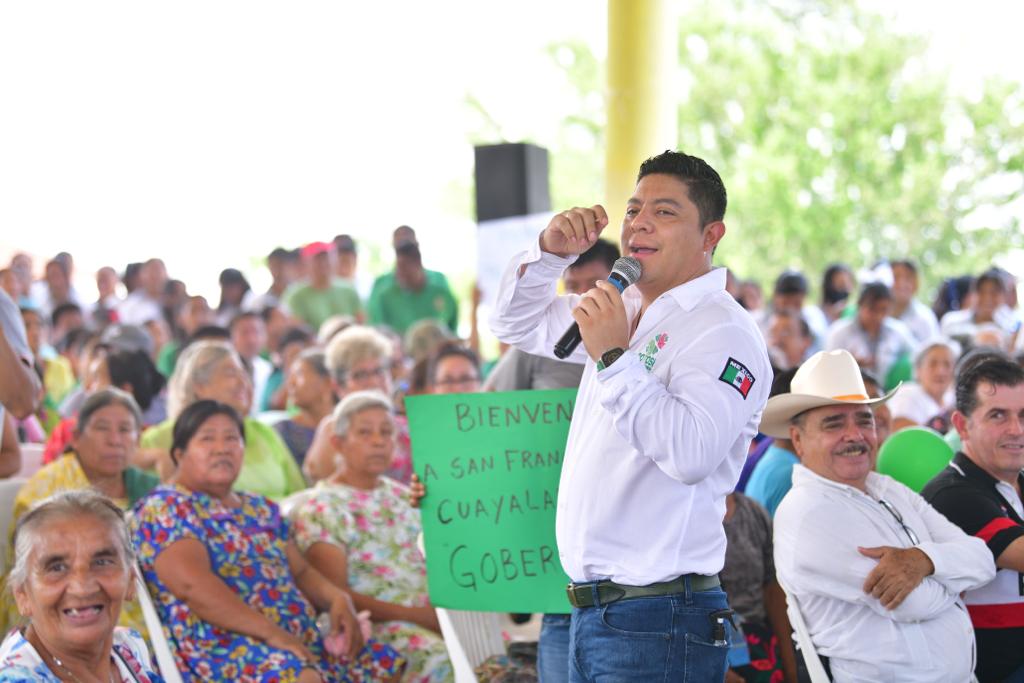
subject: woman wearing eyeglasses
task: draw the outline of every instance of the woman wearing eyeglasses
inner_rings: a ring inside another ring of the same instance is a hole
[[[391,400],[394,390],[391,375],[392,344],[385,335],[370,327],[354,324],[336,335],[327,346],[326,353],[327,366],[331,372],[336,392],[341,398],[355,391],[378,390]],[[331,476],[337,468],[336,453],[331,443],[334,432],[334,420],[331,415],[321,421],[303,463],[303,469],[310,479],[318,481]],[[403,483],[408,483],[412,473],[407,420],[403,415],[395,414],[396,447],[391,466],[385,474],[390,478]]]

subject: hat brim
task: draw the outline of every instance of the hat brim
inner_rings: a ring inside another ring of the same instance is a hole
[[[842,400],[814,395],[800,394],[783,394],[773,397],[767,402],[759,427],[760,432],[771,437],[788,439],[791,420],[796,416],[808,410],[821,407],[839,405],[867,405],[871,406],[884,403],[893,397],[902,383],[880,398],[860,400]]]

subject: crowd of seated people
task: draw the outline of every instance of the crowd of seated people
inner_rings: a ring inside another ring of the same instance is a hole
[[[218,278],[222,294],[215,309],[169,274],[158,257],[130,266],[122,278],[109,266],[97,271],[95,299],[72,287],[74,262],[66,252],[53,258],[35,282],[29,257],[21,254],[0,271],[0,285],[18,307],[41,390],[35,413],[23,419],[4,413],[5,441],[47,443],[44,467],[33,475],[18,496],[14,519],[21,523],[39,503],[62,491],[97,490],[130,516],[132,548],[113,544],[115,564],[139,560],[182,671],[205,680],[259,680],[270,671],[283,680],[370,680],[447,681],[453,676],[426,591],[425,568],[413,541],[420,530],[418,514],[407,502],[413,464],[403,398],[413,394],[573,385],[579,372],[561,362],[511,351],[490,381],[475,344],[458,339],[458,304],[443,274],[425,269],[414,231],[403,225],[394,233],[395,269],[374,280],[357,269],[357,243],[346,235],[294,249],[275,249],[266,260],[272,283],[266,292],[254,292],[244,272],[226,267]],[[881,398],[902,383],[892,399],[872,405],[876,452],[890,432],[924,424],[958,441],[955,369],[965,352],[982,347],[1019,355],[1024,349],[1014,278],[1000,269],[944,281],[931,307],[919,301],[919,272],[913,261],[897,260],[861,274],[859,288],[852,268],[835,263],[824,270],[816,300],[807,275],[788,270],[766,284],[730,277],[733,293],[761,325],[776,373],[773,396],[790,393],[793,373],[817,352],[844,349],[853,355],[868,397]],[[795,680],[797,666],[773,556],[773,518],[790,491],[802,454],[784,432],[758,437],[725,521],[731,545],[723,578],[746,625],[747,661],[738,660],[729,675],[747,680]],[[5,594],[0,620],[34,647],[32,666],[59,667],[60,643],[21,608],[31,593],[34,542],[13,543],[6,528],[15,592]],[[604,242],[565,272],[565,291],[585,292],[619,254]],[[124,630],[93,643],[125,655],[117,666],[139,664],[137,678],[158,676]],[[146,633],[129,590],[110,609],[111,621]],[[36,539],[74,506],[96,506],[96,502],[50,500],[56,509],[23,535]],[[98,509],[86,514],[98,537],[121,534],[114,518]],[[311,494],[285,516],[275,504],[300,491]],[[253,587],[251,571],[272,575],[273,587]],[[330,618],[322,633],[316,625],[318,609]],[[344,632],[346,651],[332,646]]]

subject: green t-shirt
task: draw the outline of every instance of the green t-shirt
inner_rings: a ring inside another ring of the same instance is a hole
[[[327,289],[318,289],[307,283],[299,286],[286,295],[286,305],[292,314],[316,330],[325,320],[335,315],[349,315],[357,318],[362,311],[362,305],[355,289],[350,285],[335,279]]]
[[[440,272],[425,270],[426,280],[423,289],[417,292],[404,289],[399,285],[393,272],[380,276],[375,280],[368,303],[368,315],[370,324],[386,324],[402,336],[411,325],[421,320],[431,318],[437,319],[445,323],[453,333],[457,330],[458,320],[458,305],[445,276]]]
[[[280,500],[307,487],[301,471],[287,447],[273,428],[247,416],[244,421],[245,431],[245,448],[243,466],[233,486],[235,490],[259,494],[275,500]],[[172,443],[173,420],[167,420],[143,432],[140,445],[144,448],[158,448],[169,451]]]

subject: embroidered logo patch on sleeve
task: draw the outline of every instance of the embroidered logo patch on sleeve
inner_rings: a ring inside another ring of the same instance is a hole
[[[730,357],[727,362],[719,378],[722,381],[736,389],[745,400],[751,388],[755,382],[755,378],[745,365]]]

